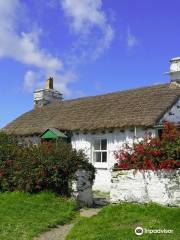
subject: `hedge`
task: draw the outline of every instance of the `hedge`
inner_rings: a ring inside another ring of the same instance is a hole
[[[9,137],[1,133],[0,136],[0,191],[15,191],[38,192],[44,190],[51,190],[57,193],[61,194],[66,195],[70,194],[71,188],[69,183],[74,179],[76,170],[82,168],[91,171],[91,181],[93,181],[95,177],[95,169],[91,163],[89,163],[87,158],[83,151],[78,151],[72,148],[71,144],[61,142],[55,143],[47,143],[36,145],[19,145],[14,137]],[[2,139],[6,139],[6,141],[1,141]]]

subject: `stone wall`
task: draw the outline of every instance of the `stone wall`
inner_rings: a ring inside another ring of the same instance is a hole
[[[112,172],[110,198],[111,203],[126,202],[144,203],[153,202],[158,203],[164,205],[176,206],[180,206],[180,170],[160,171],[154,172],[149,170],[147,171],[124,170],[122,171],[116,171]]]

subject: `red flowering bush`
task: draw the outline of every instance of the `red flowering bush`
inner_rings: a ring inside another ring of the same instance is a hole
[[[115,152],[115,157],[117,161],[116,168],[121,169],[127,170],[132,169],[146,170],[148,169],[154,171],[161,169],[176,169],[180,167],[180,133],[175,125],[175,124],[164,122],[163,126],[162,135],[161,137],[152,138],[151,134],[147,134],[144,139],[145,140],[135,143],[131,146],[126,144],[123,149]]]
[[[95,176],[95,170],[92,164],[89,163],[85,155],[82,151],[77,151],[71,148],[71,144],[60,142],[56,144],[51,143],[49,144],[41,144],[37,146],[31,145],[30,146],[24,145],[18,145],[17,142],[6,142],[4,145],[0,140],[0,190],[3,191],[16,191],[14,190],[33,192],[38,192],[44,190],[51,190],[56,192],[60,194],[69,194],[71,189],[69,184],[71,180],[73,180],[75,176],[74,176],[77,169],[82,168],[88,170],[92,172],[92,182]],[[1,133],[0,138],[1,140]]]

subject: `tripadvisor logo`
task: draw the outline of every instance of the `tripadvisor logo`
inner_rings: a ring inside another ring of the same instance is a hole
[[[139,227],[138,226],[135,230],[135,234],[139,236],[143,234],[143,228]]]
[[[144,228],[144,229],[141,227],[136,227],[135,232],[135,234],[139,236],[145,234],[173,234],[173,230],[171,229],[150,229]]]

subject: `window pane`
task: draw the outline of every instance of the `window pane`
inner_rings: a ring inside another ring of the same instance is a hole
[[[102,162],[107,162],[107,152],[102,152]]]
[[[100,140],[98,139],[94,141],[94,150],[100,150]]]
[[[101,162],[101,152],[94,152],[94,162]]]
[[[107,150],[107,140],[106,139],[102,139],[101,142],[101,150]]]

